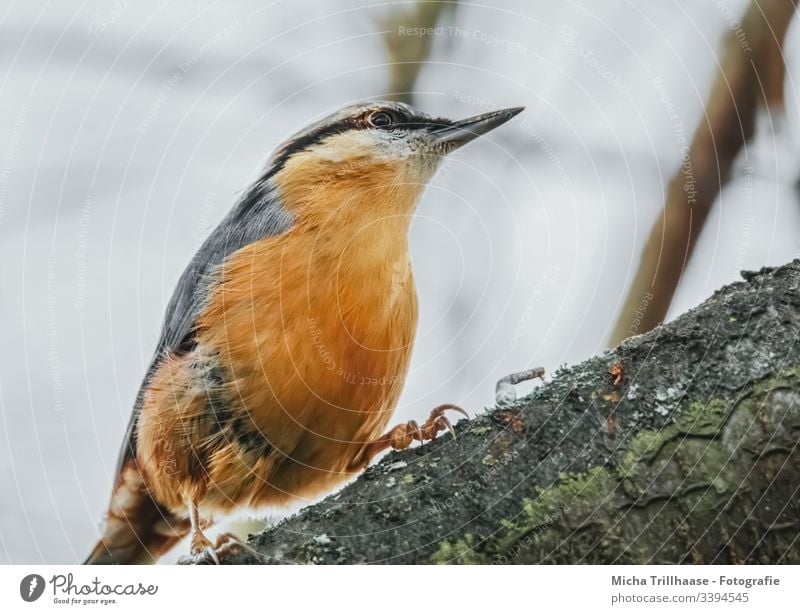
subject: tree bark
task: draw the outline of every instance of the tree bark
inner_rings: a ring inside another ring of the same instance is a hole
[[[338,493],[249,539],[250,545],[264,557],[242,554],[233,563],[800,563],[800,346],[800,260],[776,269],[744,274],[745,280],[723,288],[697,308],[671,322],[574,367],[560,370],[553,379],[513,405],[492,409],[457,426],[458,439],[447,437],[400,453],[393,452]]]

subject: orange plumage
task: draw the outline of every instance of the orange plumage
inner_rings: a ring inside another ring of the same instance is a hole
[[[232,441],[197,444],[212,435],[187,428],[207,391],[190,383],[194,366],[190,359],[165,363],[144,402],[139,428],[141,440],[161,447],[143,448],[142,461],[149,475],[159,475],[154,490],[159,500],[179,509],[188,493],[195,492],[197,476],[187,464],[174,473],[166,447],[178,447],[185,458],[193,448],[214,450],[207,463],[202,512],[226,512],[235,507],[286,503],[311,497],[345,479],[356,467],[351,466],[364,444],[378,437],[386,426],[404,385],[417,319],[417,302],[407,250],[407,231],[420,186],[409,185],[399,190],[392,168],[361,166],[347,182],[323,183],[306,196],[294,193],[293,176],[303,161],[284,170],[276,179],[294,210],[295,224],[288,233],[260,240],[235,252],[225,263],[206,308],[198,320],[198,346],[231,376],[219,393],[249,427],[261,434],[272,450],[247,454]],[[324,223],[342,229],[331,236],[318,230]],[[175,399],[176,380],[184,396]],[[345,190],[349,203],[341,207]],[[330,169],[317,176],[331,177]]]
[[[384,433],[405,382],[417,321],[417,301],[406,240],[415,205],[443,154],[509,118],[496,113],[459,123],[433,119],[397,102],[352,106],[300,133],[276,152],[266,173],[208,239],[185,272],[170,304],[159,348],[141,390],[123,451],[104,535],[87,562],[151,562],[191,531],[194,559],[217,561],[222,542],[214,549],[201,530],[223,514],[242,507],[260,507],[309,500],[362,469],[378,451],[432,438],[450,425],[439,407],[421,427],[412,421]]]

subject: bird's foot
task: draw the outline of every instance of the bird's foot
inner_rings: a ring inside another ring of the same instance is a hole
[[[214,544],[201,533],[197,533],[192,538],[190,553],[179,557],[177,564],[184,565],[219,565],[228,558],[244,551],[261,558],[260,554],[243,541],[231,533],[221,533],[217,538]]]
[[[545,371],[544,368],[535,368],[507,375],[499,380],[496,385],[496,404],[499,406],[513,404],[517,399],[516,391],[514,385],[537,378],[544,380]]]
[[[455,411],[469,417],[466,411],[454,404],[444,404],[435,408],[431,413],[427,421],[420,426],[416,421],[411,421],[398,425],[374,441],[368,442],[352,464],[350,470],[355,471],[363,470],[376,455],[390,448],[397,450],[407,449],[415,441],[423,442],[435,439],[440,431],[447,430],[455,437],[455,432],[450,421],[444,413],[449,410]]]
[[[231,533],[221,533],[216,540],[216,549],[222,560],[229,556],[245,552],[259,559],[266,558],[243,540]]]
[[[413,420],[395,427],[388,433],[391,447],[396,450],[401,450],[409,447],[414,440],[422,443],[435,439],[440,431],[448,430],[455,439],[456,435],[450,421],[444,413],[449,410],[455,411],[469,417],[466,411],[454,404],[443,404],[432,410],[427,421],[420,426],[417,422]]]
[[[186,565],[209,564],[220,565],[220,557],[216,547],[212,543],[200,530],[193,532],[191,539],[190,551],[188,555],[183,555],[177,560],[177,564]]]

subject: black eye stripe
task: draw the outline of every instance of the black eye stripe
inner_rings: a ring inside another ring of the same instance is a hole
[[[351,126],[354,128],[376,128],[392,130],[399,129],[433,129],[452,124],[450,121],[442,118],[434,118],[424,115],[410,115],[400,112],[395,109],[391,109],[382,108],[372,110],[357,121],[357,125]],[[390,122],[375,122],[375,118],[380,115],[389,116]]]
[[[341,118],[330,123],[317,125],[286,142],[275,153],[270,165],[262,179],[266,180],[281,170],[289,158],[296,153],[309,149],[325,140],[326,138],[352,130],[371,129],[379,129],[389,131],[401,129],[411,130],[416,129],[425,129],[430,130],[451,124],[450,120],[435,118],[391,107],[374,107],[366,111]],[[392,121],[384,126],[375,126],[369,119],[379,113],[385,113],[391,116]]]

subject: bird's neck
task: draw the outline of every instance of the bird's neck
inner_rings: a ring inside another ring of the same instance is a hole
[[[391,160],[376,158],[356,158],[346,161],[333,161],[309,154],[295,155],[272,180],[282,203],[298,225],[312,230],[325,228],[327,232],[357,232],[374,223],[384,224],[407,231],[410,220],[428,177],[414,176],[413,166],[401,160]]]
[[[396,276],[397,269],[408,267],[408,233],[413,213],[424,188],[424,181],[407,175],[406,165],[401,162],[381,161],[367,161],[333,164],[329,161],[309,157],[292,160],[275,178],[274,182],[282,202],[294,220],[294,232],[308,235],[314,241],[313,250],[317,255],[331,258],[340,272],[381,276]]]

